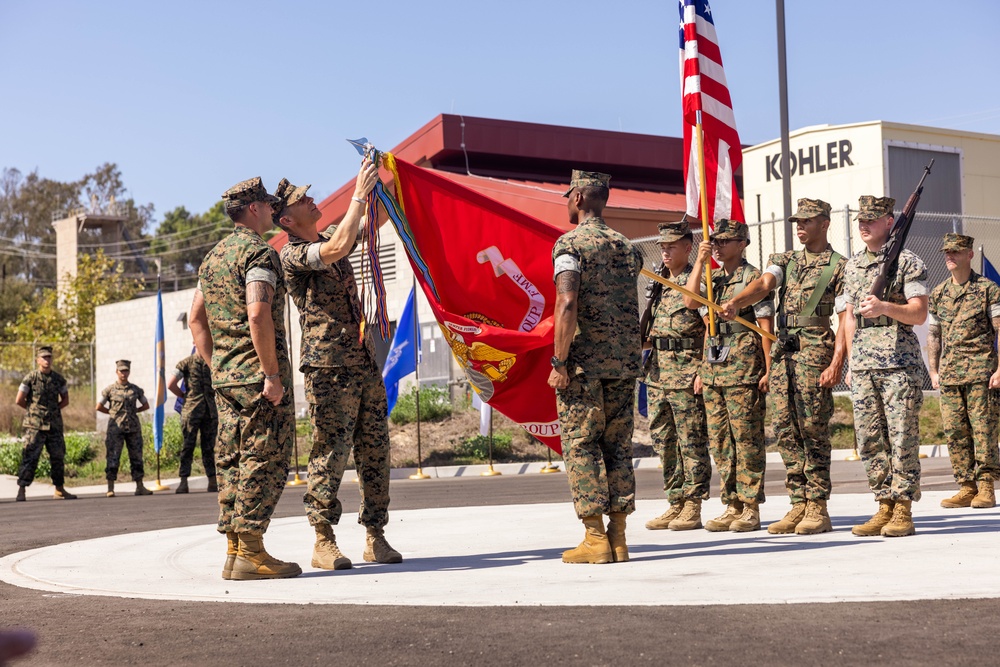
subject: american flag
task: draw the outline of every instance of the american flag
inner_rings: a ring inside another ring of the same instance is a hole
[[[711,9],[707,0],[679,0],[680,22],[679,31],[680,65],[683,111],[687,212],[690,216],[699,218],[700,199],[696,128],[698,110],[702,112],[706,182],[707,219],[711,225],[715,220],[723,218],[746,221],[736,187],[734,174],[742,161],[742,152]]]

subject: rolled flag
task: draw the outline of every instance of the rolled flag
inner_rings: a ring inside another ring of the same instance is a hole
[[[388,355],[384,365],[382,375],[386,390],[388,405],[387,417],[392,411],[398,399],[399,383],[404,377],[416,371],[420,346],[419,323],[415,309],[415,289],[412,288],[398,322]]]

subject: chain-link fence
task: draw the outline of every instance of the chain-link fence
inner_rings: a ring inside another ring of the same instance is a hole
[[[917,212],[904,246],[924,260],[928,273],[928,290],[950,277],[940,250],[944,233],[955,232],[975,237],[976,255],[973,260],[973,269],[980,273],[984,256],[996,266],[1000,263],[1000,217],[976,216]],[[771,254],[784,251],[784,219],[748,223],[751,241],[746,251],[747,261],[761,269],[766,268]],[[858,234],[858,225],[853,219],[858,210],[846,207],[832,211],[828,239],[835,250],[847,257],[865,247]],[[647,269],[653,270],[662,262],[657,236],[634,239],[633,244],[640,249]],[[640,313],[645,306],[645,293],[649,280],[641,276],[639,286]],[[695,230],[691,262],[695,260],[697,245],[702,239],[701,230]],[[930,379],[925,370],[923,374],[924,390],[931,390]],[[925,327],[918,327],[922,347],[925,347]],[[802,249],[792,228],[793,249]],[[842,383],[834,391],[846,391],[850,388]]]

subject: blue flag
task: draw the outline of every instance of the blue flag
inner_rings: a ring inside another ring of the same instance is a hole
[[[982,256],[983,260],[983,275],[987,278],[999,284],[1000,284],[1000,275],[991,263],[986,257],[984,253]]]
[[[419,333],[419,322],[417,318],[415,307],[415,288],[412,288],[398,322],[397,326],[383,370],[382,374],[386,389],[388,404],[388,410],[387,417],[392,412],[398,397],[400,380],[407,375],[416,371],[421,343],[421,337]]]
[[[165,351],[162,297],[158,288],[157,301],[157,315],[154,360],[155,375],[154,384],[155,388],[154,397],[153,434],[155,451],[159,453],[163,445],[164,407],[166,400],[165,365]]]

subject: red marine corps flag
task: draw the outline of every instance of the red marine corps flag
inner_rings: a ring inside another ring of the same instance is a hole
[[[746,222],[735,184],[735,172],[742,162],[742,152],[711,8],[707,0],[679,0],[680,20],[679,41],[680,51],[680,75],[683,103],[684,146],[686,158],[684,169],[687,199],[687,214],[700,219],[699,211],[702,205],[707,209],[706,221],[710,224],[715,220],[723,218]],[[703,153],[700,166],[704,171],[699,173],[699,153]]]
[[[395,202],[378,187],[379,197],[404,245],[418,281],[453,354],[482,400],[515,422],[556,452],[561,452],[555,391],[547,385],[553,348],[553,315],[555,295],[551,250],[561,230],[431,172],[385,154],[384,164],[394,174],[396,194]]]

